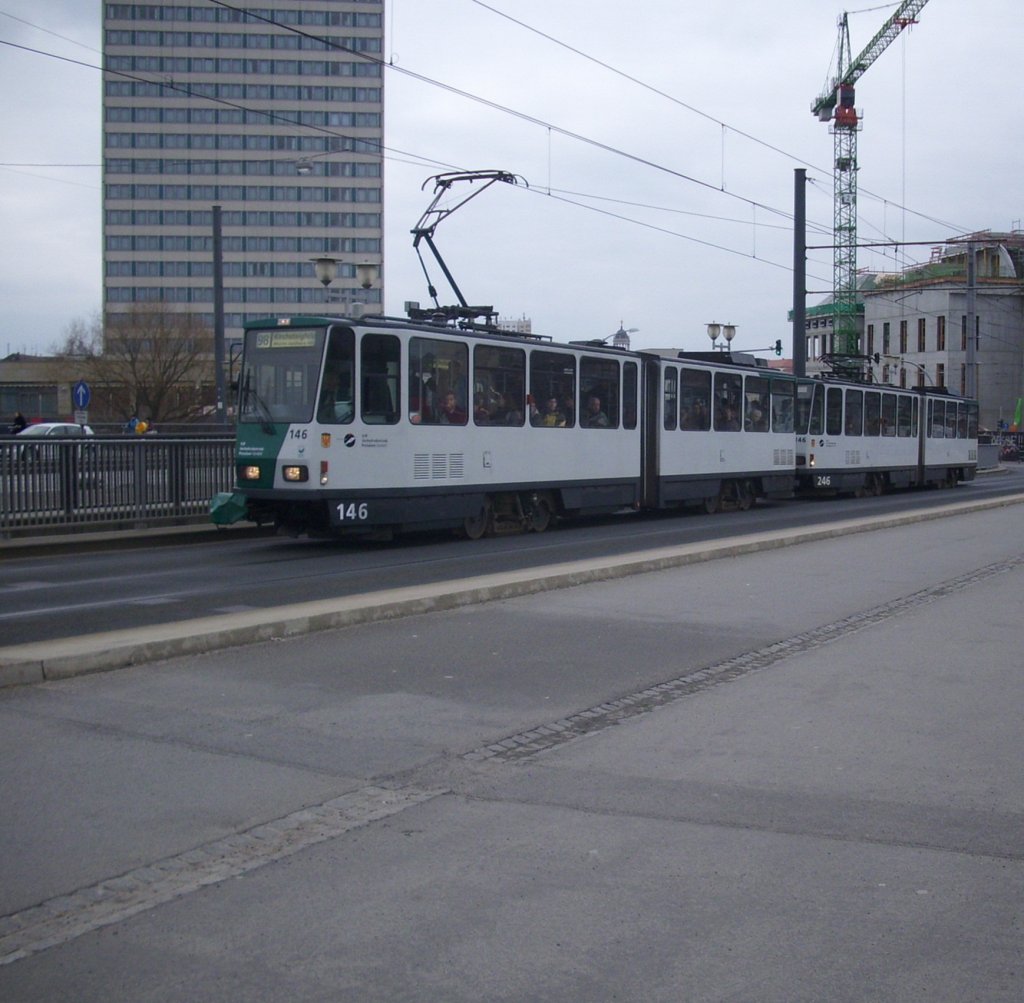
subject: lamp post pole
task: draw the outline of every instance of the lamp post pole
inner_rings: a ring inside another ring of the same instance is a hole
[[[222,425],[226,423],[225,392],[225,330],[223,276],[223,259],[221,223],[221,205],[213,205],[213,215],[214,342],[215,370],[215,414],[216,422]]]

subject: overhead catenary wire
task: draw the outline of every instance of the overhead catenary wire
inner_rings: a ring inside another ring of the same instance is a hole
[[[590,144],[611,153],[628,158],[638,163],[670,174],[683,180],[738,200],[750,206],[756,215],[757,207],[787,220],[792,218],[791,213],[736,193],[722,190],[714,185],[650,160],[525,114],[463,90],[387,62],[371,55],[347,47],[292,26],[283,24],[263,14],[245,9],[220,0],[209,0],[212,4],[235,12],[243,16],[267,23],[314,41],[325,47],[338,49],[358,58],[404,74],[421,81],[519,118],[583,143]],[[263,114],[271,121],[313,130],[332,137],[373,146],[373,140],[346,136],[329,129],[299,122],[286,115],[192,92],[188,87],[165,80],[156,80],[123,71],[106,69],[55,54],[0,40],[7,45],[143,83],[153,84],[236,109]],[[377,143],[381,151],[387,150],[426,164],[451,169],[465,169],[464,167]],[[656,89],[650,88],[670,99],[728,128],[726,124]],[[791,156],[780,149],[757,139],[739,130],[732,130],[786,156]],[[634,80],[626,74],[620,74]],[[823,230],[823,224],[817,224]]]
[[[721,128],[782,156],[795,163],[810,168],[826,179],[831,177],[831,170],[818,166],[763,139],[730,124],[665,91],[538,28],[508,14],[482,0],[468,1],[499,16],[600,67],[715,124]],[[943,221],[861,188],[858,192],[863,196],[892,205],[902,211],[956,231],[969,232],[970,228]],[[860,13],[882,9],[881,6],[850,12]]]
[[[638,164],[662,171],[689,183],[702,187],[745,203],[751,208],[755,220],[742,221],[746,226],[763,227],[770,225],[756,220],[758,208],[786,220],[793,218],[790,213],[734,192],[725,191],[710,183],[610,144],[606,144],[494,102],[482,97],[376,58],[369,54],[350,49],[333,41],[321,38],[290,25],[285,25],[259,13],[218,0],[209,0],[215,5],[238,13],[243,16],[268,23],[282,29],[308,38],[327,48],[337,48],[363,60],[377,63],[384,68],[403,73],[415,79],[428,84],[539,126],[568,138],[591,145],[610,153],[627,158]],[[465,169],[459,166],[363,138],[346,136],[330,129],[318,127],[296,121],[289,116],[223,99],[211,98],[206,95],[196,95],[187,87],[164,80],[157,80],[134,74],[90,66],[98,71],[153,85],[158,85],[225,106],[265,115],[269,121],[290,125],[298,129],[308,129],[339,139],[363,144],[368,147],[376,147],[386,159],[398,160],[410,157],[403,162],[445,167],[449,169]],[[633,77],[542,32],[537,32],[553,42],[597,63],[640,86],[644,86],[669,100],[727,128],[739,135],[800,163],[806,162],[741,130],[732,127],[688,104]],[[759,255],[736,251],[723,245],[671,231],[666,228],[651,227],[676,236],[758,260],[765,261]],[[85,66],[90,64],[34,49],[5,42],[18,48]],[[488,4],[473,0],[479,5],[532,31],[537,30],[497,10]],[[912,210],[905,210],[926,219],[966,232],[966,228],[958,228]],[[606,196],[586,195],[576,192],[573,197],[614,201]],[[648,225],[619,214],[607,214],[616,218],[639,225]],[[664,207],[642,206],[660,211],[682,213],[686,211]],[[821,224],[812,224],[813,228],[826,233],[828,228]],[[708,214],[703,218],[716,219],[725,219]],[[578,203],[572,203],[584,208],[595,209]],[[899,241],[892,241],[893,245],[906,243]],[[886,204],[896,204],[886,199]],[[703,214],[692,213],[697,217]]]

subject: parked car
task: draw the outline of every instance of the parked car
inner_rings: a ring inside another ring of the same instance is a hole
[[[1002,446],[1000,454],[1000,460],[1007,461],[1020,461],[1020,452],[1016,446],[1011,443],[1007,443]]]

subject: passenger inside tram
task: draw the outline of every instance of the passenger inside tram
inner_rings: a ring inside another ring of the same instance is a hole
[[[536,426],[551,427],[565,427],[565,415],[560,411],[557,397],[553,395],[546,400],[542,410],[535,405],[531,405],[531,423]]]
[[[609,419],[602,409],[601,399],[595,395],[588,398],[587,412],[582,422],[585,427],[592,428],[607,428],[610,424]]]
[[[462,425],[466,424],[467,418],[466,413],[458,408],[455,390],[449,390],[442,397],[438,420],[440,424],[458,425]]]

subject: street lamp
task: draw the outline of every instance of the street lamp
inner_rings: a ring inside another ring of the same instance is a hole
[[[736,333],[736,326],[731,324],[721,325],[715,322],[707,324],[707,332],[714,348],[720,351],[728,351],[731,343]],[[725,338],[725,343],[718,342],[719,335]]]
[[[318,257],[320,258],[310,259],[314,264],[314,269],[316,277],[323,285],[325,288],[336,278],[338,269],[338,260],[328,257]]]
[[[333,258],[324,256],[308,260],[313,263],[316,277],[325,288],[325,298],[330,299],[326,289],[337,276],[340,262]],[[379,279],[381,267],[379,263],[368,261],[358,262],[354,267],[355,274],[359,287],[364,290],[370,290]],[[352,315],[359,318],[364,312],[366,303],[355,301],[352,305]]]
[[[365,261],[355,264],[356,276],[361,288],[365,290],[370,289],[379,277],[380,271],[380,267],[376,262]]]

